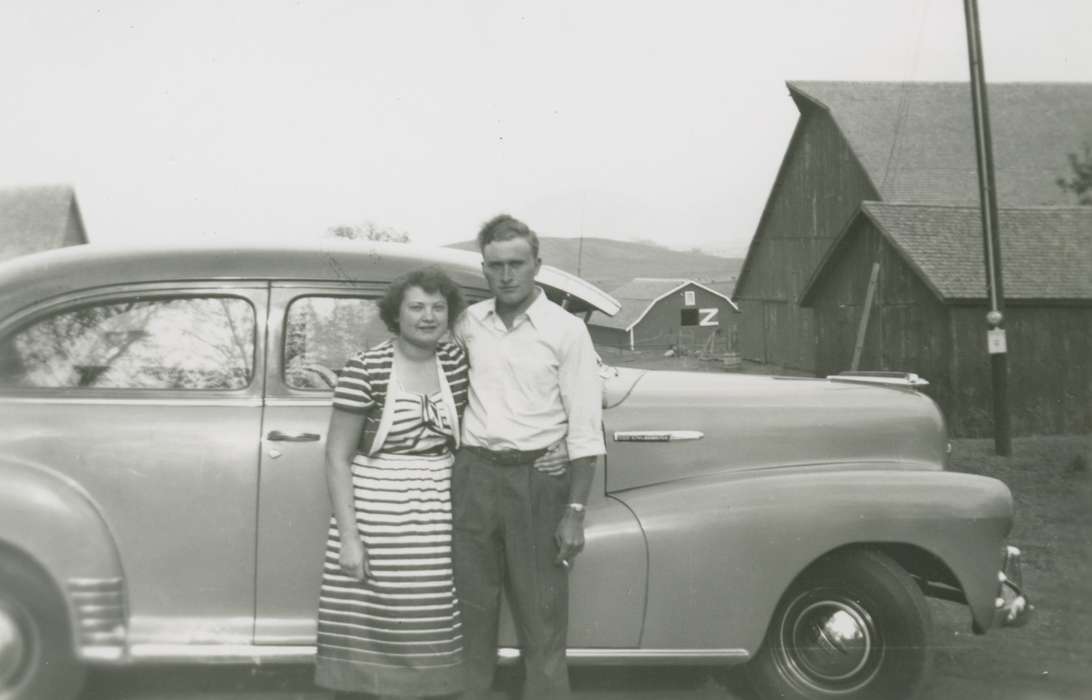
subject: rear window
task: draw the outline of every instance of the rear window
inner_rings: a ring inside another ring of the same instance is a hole
[[[256,338],[255,310],[247,300],[233,297],[164,297],[132,299],[66,309],[44,317],[0,341],[0,386],[69,389],[92,388],[125,389],[232,390],[245,389],[253,379]]]

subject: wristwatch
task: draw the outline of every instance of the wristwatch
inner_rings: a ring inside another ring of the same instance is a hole
[[[577,502],[572,502],[568,504],[568,508],[576,512],[581,513],[585,511],[586,507],[584,504]]]

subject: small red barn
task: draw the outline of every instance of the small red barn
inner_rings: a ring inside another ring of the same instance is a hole
[[[599,313],[592,314],[589,325],[593,341],[601,346],[633,350],[666,350],[673,347],[693,352],[704,351],[712,353],[734,352],[736,347],[738,308],[729,296],[701,283],[686,279],[638,278],[610,292],[623,306],[613,318]]]

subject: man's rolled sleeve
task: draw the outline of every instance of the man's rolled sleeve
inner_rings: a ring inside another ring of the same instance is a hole
[[[581,324],[574,329],[565,345],[565,351],[559,369],[559,381],[561,398],[567,414],[568,428],[566,441],[570,460],[606,454],[602,430],[602,381],[599,375],[597,357],[587,328]]]

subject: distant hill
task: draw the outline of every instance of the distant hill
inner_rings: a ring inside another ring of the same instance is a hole
[[[728,258],[702,253],[677,251],[655,245],[598,238],[584,238],[582,247],[579,239],[548,237],[540,237],[540,255],[545,263],[580,276],[609,292],[636,277],[685,278],[704,283],[725,294],[729,294],[743,262],[743,258]],[[467,250],[477,250],[476,241],[452,243],[449,247]],[[579,273],[577,262],[578,254],[581,258]]]

